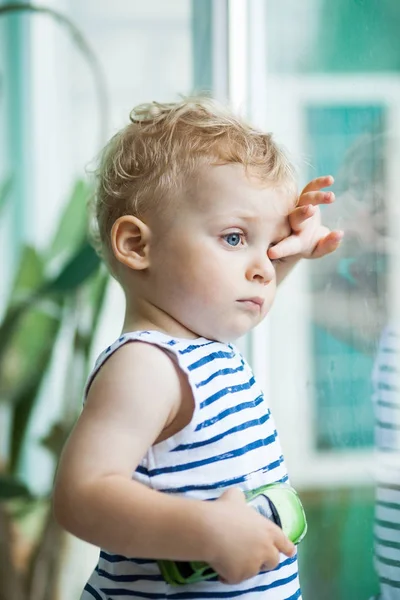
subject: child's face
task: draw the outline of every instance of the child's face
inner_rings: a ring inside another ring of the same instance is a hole
[[[296,199],[281,188],[264,187],[256,180],[247,178],[243,166],[231,165],[204,167],[200,172],[193,187],[187,196],[176,202],[176,211],[166,219],[152,215],[149,225],[152,231],[152,240],[146,286],[147,299],[169,319],[183,327],[183,334],[200,336],[225,341],[234,339],[244,334],[259,323],[267,314],[275,297],[276,285],[275,267],[267,255],[269,248],[290,234],[288,215],[293,209]]]

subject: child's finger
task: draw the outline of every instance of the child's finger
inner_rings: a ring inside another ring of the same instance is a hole
[[[336,250],[340,244],[344,236],[344,232],[340,230],[336,230],[331,232],[324,238],[319,241],[312,255],[312,258],[320,258]]]
[[[304,221],[305,221],[309,218],[314,215],[316,209],[311,203],[306,205],[298,207],[291,212],[289,216],[290,225],[293,231],[297,231],[300,227]]]
[[[295,235],[291,235],[272,247],[268,251],[268,257],[272,260],[276,260],[285,257],[294,255],[300,253],[302,249],[302,243],[299,237]]]
[[[319,192],[311,191],[313,192],[302,193],[299,199],[298,206],[303,206],[309,204],[315,205],[326,204],[330,204],[335,200],[335,196],[333,192]]]
[[[281,529],[276,532],[276,536],[274,540],[274,544],[277,549],[288,557],[293,556],[296,550],[295,546],[287,537]]]
[[[302,191],[302,194],[314,191],[318,191],[325,187],[329,187],[330,186],[334,183],[334,178],[330,175],[326,175],[328,176],[317,177],[319,178],[314,179],[307,184]]]
[[[263,563],[259,568],[259,572],[263,572],[267,571],[272,570],[277,567],[280,561],[280,557],[278,548],[274,548],[269,551],[269,555],[268,556]]]

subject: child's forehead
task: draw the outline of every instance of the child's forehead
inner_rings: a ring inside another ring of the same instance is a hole
[[[194,205],[203,211],[211,213],[226,209],[233,211],[240,211],[250,216],[255,213],[270,210],[271,215],[276,214],[280,216],[288,215],[295,207],[298,198],[293,181],[277,183],[264,181],[240,164],[228,164],[226,165],[210,165],[202,167],[196,174],[189,194]]]

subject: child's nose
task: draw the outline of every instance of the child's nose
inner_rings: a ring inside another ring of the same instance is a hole
[[[262,283],[269,283],[275,276],[275,270],[273,265],[266,252],[264,255],[260,256],[260,255],[255,258],[248,267],[246,275],[249,281],[253,281],[257,280]]]

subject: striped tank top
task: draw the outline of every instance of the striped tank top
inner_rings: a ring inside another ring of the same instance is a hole
[[[400,328],[387,327],[382,334],[376,359],[373,374],[375,422],[375,440],[377,451],[377,475],[376,498],[374,534],[375,532],[375,564],[380,584],[380,600],[395,600],[400,598]]]
[[[218,498],[227,488],[234,486],[246,491],[274,482],[286,482],[288,478],[275,425],[265,399],[248,364],[234,346],[201,338],[193,340],[177,338],[155,331],[140,331],[123,335],[100,355],[89,379],[88,386],[108,357],[125,343],[139,341],[154,344],[167,352],[187,376],[194,398],[194,412],[191,422],[175,435],[152,446],[132,475],[133,479],[160,492],[207,500]],[[289,558],[283,555],[277,568],[234,586],[211,581],[177,587],[167,584],[163,579],[156,561],[112,554],[105,548],[100,551],[99,561],[84,590],[81,600],[115,600],[125,598],[189,600],[226,598],[237,598],[243,600],[296,600],[301,598],[298,575],[297,556]]]

